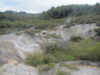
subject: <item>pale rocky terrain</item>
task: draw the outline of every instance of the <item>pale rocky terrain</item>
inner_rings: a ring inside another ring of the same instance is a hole
[[[65,43],[66,40],[66,43],[69,43],[70,37],[73,36],[81,36],[82,38],[86,38],[91,37],[91,38],[95,36],[95,32],[93,31],[96,27],[97,28],[96,24],[85,24],[83,25],[79,24],[81,25],[76,25],[69,28],[66,28],[65,25],[61,25],[54,28],[55,29],[44,30],[40,32],[34,34],[34,36],[31,36],[23,32],[17,32],[21,34],[17,34],[15,33],[4,35],[0,35],[0,75],[51,75],[56,75],[56,71],[57,69],[61,69],[65,71],[71,71],[71,74],[74,75],[100,75],[100,63],[98,62],[90,62],[80,61],[66,62],[66,64],[72,64],[76,65],[79,69],[80,70],[76,70],[74,71],[70,70],[65,67],[63,67],[59,66],[59,64],[55,66],[55,68],[43,74],[42,73],[40,74],[39,73],[38,69],[34,67],[28,66],[23,63],[23,61],[25,57],[25,53],[33,51],[34,52],[38,51],[42,51],[42,49],[41,45],[44,45],[49,42],[55,42],[59,40],[60,42]],[[53,37],[51,37],[47,36],[52,34],[53,34],[60,37],[57,38]]]
[[[100,67],[100,62],[96,62],[84,61],[79,60],[77,61],[73,61],[63,62],[66,64],[65,66],[62,66],[59,64],[63,64],[61,63],[57,64],[53,69],[48,71],[49,72],[45,72],[41,75],[47,75],[45,74],[52,75],[57,75],[57,71],[60,71],[58,70],[68,73],[65,75],[100,75],[100,69],[99,65]],[[66,66],[67,65],[71,65],[69,66],[74,66],[76,68],[71,68],[68,66]]]

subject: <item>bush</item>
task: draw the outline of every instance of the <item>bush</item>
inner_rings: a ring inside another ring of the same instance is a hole
[[[71,73],[69,72],[67,72],[59,70],[57,71],[57,75],[71,75]]]
[[[78,42],[83,39],[79,36],[71,36],[70,40],[74,42]]]
[[[51,63],[54,63],[62,61],[75,60],[76,58],[72,55],[67,53],[69,52],[65,49],[67,48],[60,47],[56,45],[52,44],[49,45],[47,45],[46,44],[44,53],[31,53],[27,54],[26,58],[25,63],[32,66],[42,65],[47,64],[47,65]]]
[[[77,59],[73,56],[73,55],[65,53],[60,54],[60,52],[57,57],[57,60],[62,61],[72,61]]]
[[[32,33],[30,29],[28,32],[30,35],[34,35],[34,32],[37,32],[43,30],[43,29],[52,28],[58,25],[59,24],[60,24],[65,21],[66,18],[59,19],[55,19],[45,20],[38,18],[39,19],[35,18],[33,19],[29,19],[23,20],[23,19],[19,21],[20,20],[9,21],[11,20],[4,20],[1,22],[0,20],[0,34],[7,34],[13,32],[21,31],[25,29],[28,29],[34,27],[34,28],[39,30],[34,31],[33,29]]]
[[[26,58],[25,63],[32,66],[45,65],[47,66],[43,69],[47,69],[47,70],[51,67],[50,65],[51,63],[62,62],[70,60],[89,60],[96,61],[100,61],[100,42],[97,42],[90,39],[86,39],[79,42],[75,43],[74,43],[67,48],[59,47],[61,46],[51,44],[46,46],[45,49],[44,53],[29,53]],[[74,67],[69,67],[72,68]]]
[[[56,57],[56,59],[58,62],[62,61],[75,60],[76,59],[73,55],[69,54],[68,53],[68,49],[62,47],[56,44],[47,44],[44,49],[45,49],[45,53],[48,54],[49,54]]]
[[[47,37],[52,38],[56,38],[56,39],[61,37],[55,34],[48,34]]]
[[[96,21],[96,25],[99,26],[100,26],[100,21]]]
[[[82,24],[83,24],[96,23],[99,27],[100,23],[100,15],[91,15],[93,16],[89,15],[88,16],[84,16],[74,17],[72,18],[71,25]]]
[[[100,37],[100,28],[96,28],[94,31],[96,32],[96,35]]]
[[[34,36],[35,32],[35,31],[31,29],[27,29],[25,32],[27,34],[31,36]]]
[[[90,39],[85,39],[87,40],[84,40],[76,44],[71,45],[69,48],[69,54],[72,54],[76,59],[81,60],[89,60],[96,61],[100,61],[100,42],[96,42]]]
[[[40,53],[29,53],[26,58],[25,63],[29,65],[34,66],[40,65],[47,64],[55,62],[55,57],[48,54]]]

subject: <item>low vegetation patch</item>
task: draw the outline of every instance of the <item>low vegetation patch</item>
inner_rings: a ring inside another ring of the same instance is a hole
[[[71,73],[70,72],[66,72],[61,70],[58,70],[56,74],[59,75],[71,75]]]
[[[78,42],[83,39],[79,36],[71,36],[70,40],[74,42]]]
[[[67,49],[59,46],[55,43],[53,44],[47,44],[44,49],[45,49],[45,54],[49,54],[55,57],[56,57],[56,61],[60,62],[61,61],[65,61],[68,60],[66,61],[71,60],[75,60],[75,57],[74,59],[73,55],[66,53],[69,51]]]
[[[35,29],[42,30],[40,29],[44,30],[42,29],[52,28],[58,25],[63,23],[64,22],[66,18],[58,19],[49,19],[51,20],[38,19],[34,18],[36,19],[26,20],[13,20],[15,21],[6,20],[0,21],[0,34],[4,34],[8,33],[6,34],[13,32],[21,31],[25,29],[28,29],[34,27]]]
[[[45,53],[32,53],[28,54],[26,58],[25,63],[29,65],[34,66],[44,65],[45,66],[41,69],[44,70],[48,70],[53,67],[55,66],[51,64],[54,63],[56,63],[69,61],[74,60],[87,60],[96,61],[100,61],[100,42],[94,41],[90,39],[85,39],[83,40],[79,41],[81,42],[74,43],[68,47],[66,48],[61,47],[56,44],[50,44],[46,45],[44,49],[45,49],[44,52]],[[62,66],[64,66],[72,70],[78,70],[78,68],[76,66],[72,65],[62,64]]]
[[[71,25],[81,24],[85,24],[96,23],[97,27],[98,26],[100,25],[100,15],[91,15],[93,16],[89,15],[88,16],[84,15],[86,16],[73,17],[70,24]]]
[[[30,65],[33,66],[41,65],[48,64],[55,62],[55,57],[51,55],[38,52],[36,53],[31,53],[27,54],[26,60],[25,63]]]
[[[100,37],[100,28],[96,28],[94,31],[96,32],[96,35]]]
[[[48,34],[47,36],[50,38],[56,38],[56,39],[61,37],[55,34]]]
[[[89,60],[96,61],[100,61],[100,42],[99,41],[97,42],[90,39],[86,39],[78,43],[76,43],[74,44],[69,47],[69,54],[72,54],[76,59],[81,60]]]

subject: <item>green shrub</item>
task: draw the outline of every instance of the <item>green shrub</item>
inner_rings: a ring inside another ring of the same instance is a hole
[[[76,58],[73,55],[70,54],[67,54],[67,53],[62,53],[61,55],[60,52],[57,57],[57,60],[59,60],[59,61],[73,61],[73,60],[76,60]],[[59,55],[60,54],[60,55]]]
[[[29,53],[26,58],[25,63],[29,65],[34,66],[45,64],[47,64],[55,62],[55,57],[51,55],[42,53]]]
[[[68,53],[69,50],[60,46],[56,44],[47,44],[44,49],[45,49],[45,53],[48,54],[53,55],[51,56],[55,56],[57,61],[62,61],[75,60],[76,59],[73,55],[69,54]]]
[[[100,42],[96,42],[90,39],[85,39],[87,40],[84,40],[76,44],[71,45],[69,48],[69,54],[72,54],[76,59],[81,60],[89,60],[96,61],[100,61]]]
[[[0,23],[0,34],[5,34],[13,32],[21,31],[25,29],[28,29],[34,27],[35,29],[39,29],[35,31],[37,32],[44,29],[51,28],[52,28],[58,25],[59,24],[60,24],[65,21],[66,18],[58,19],[53,19],[47,20],[41,19],[37,18],[39,19],[35,18],[34,19],[30,19],[22,20],[24,19],[20,20],[16,20],[12,21],[8,20],[4,20],[1,22]],[[35,35],[33,33],[32,31],[32,35]],[[29,33],[31,32],[30,30]],[[33,29],[33,31],[34,31],[34,30]]]
[[[31,29],[27,29],[25,32],[27,34],[31,36],[34,36],[35,32],[35,31]]]
[[[100,26],[100,21],[96,21],[96,25],[99,26]]]
[[[70,40],[74,42],[78,42],[83,39],[79,36],[71,36]]]
[[[59,70],[57,71],[57,75],[71,75],[71,73],[69,72],[67,72]]]
[[[98,26],[100,23],[100,15],[91,15],[93,16],[89,15],[88,16],[84,16],[74,17],[73,18],[71,22],[72,25],[79,24],[83,24],[96,23]]]
[[[48,34],[50,35],[46,35],[50,38],[59,38],[61,37],[55,34]]]
[[[100,37],[100,28],[96,28],[94,31],[96,32],[96,35]]]
[[[26,58],[25,63],[32,66],[42,65],[46,65],[47,66],[43,69],[47,69],[47,70],[51,67],[50,64],[53,63],[62,62],[70,60],[89,60],[96,61],[100,61],[100,42],[97,42],[90,39],[86,39],[79,42],[75,43],[74,43],[68,47],[66,48],[61,47],[57,45],[52,44],[48,45],[46,45],[44,53],[29,53]],[[71,69],[76,67],[70,67]]]

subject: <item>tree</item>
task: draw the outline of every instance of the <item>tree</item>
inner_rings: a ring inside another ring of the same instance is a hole
[[[100,3],[96,3],[95,7],[94,5],[94,9],[96,13],[96,14],[100,14]]]

